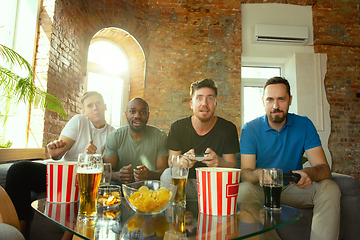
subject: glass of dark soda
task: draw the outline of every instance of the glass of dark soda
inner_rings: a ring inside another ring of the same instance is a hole
[[[267,210],[280,211],[281,209],[280,199],[283,185],[283,173],[281,169],[272,168],[270,169],[263,169],[263,171],[261,183],[263,187],[265,200],[264,207]]]

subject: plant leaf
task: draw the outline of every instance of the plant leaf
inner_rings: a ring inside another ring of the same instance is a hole
[[[21,56],[13,50],[1,44],[0,45],[0,55],[4,58],[5,62],[10,62],[11,64],[15,64],[23,68],[28,71],[28,76],[23,78],[14,73],[8,69],[0,65],[0,85],[3,89],[2,96],[6,96],[5,106],[3,115],[5,123],[9,115],[11,107],[11,100],[18,102],[22,101],[31,105],[35,107],[39,107],[44,110],[45,109],[56,112],[64,118],[67,118],[67,115],[63,106],[59,100],[55,97],[43,91],[39,88],[34,85],[34,77],[31,65]]]

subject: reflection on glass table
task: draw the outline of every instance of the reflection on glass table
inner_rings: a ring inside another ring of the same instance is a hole
[[[294,208],[282,205],[282,212],[273,212],[264,210],[263,203],[238,203],[236,215],[227,216],[215,216],[199,213],[197,200],[188,200],[185,208],[179,207],[170,207],[163,212],[157,215],[145,215],[136,213],[127,205],[126,200],[122,198],[121,204],[116,207],[109,210],[98,208],[98,215],[95,221],[77,221],[78,203],[65,203],[59,204],[47,202],[46,199],[40,199],[33,202],[32,207],[45,217],[67,230],[84,239],[92,239],[96,240],[109,239],[163,239],[167,240],[184,239],[244,239],[264,233],[271,234],[272,230],[276,229],[301,218],[302,215],[300,211]]]

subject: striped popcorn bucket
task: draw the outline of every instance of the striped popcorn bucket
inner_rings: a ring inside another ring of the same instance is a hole
[[[78,202],[72,203],[73,204],[56,203],[46,202],[45,207],[45,215],[52,219],[73,230],[76,224],[76,223],[78,212],[78,206],[79,208]]]
[[[46,193],[48,202],[58,203],[75,202],[79,200],[79,191],[77,179],[77,161],[72,162],[62,161],[55,161],[53,162],[48,162],[46,165],[46,170],[47,188]]]
[[[240,176],[241,170],[233,168],[215,168],[204,167],[200,168],[196,168],[197,180],[198,199],[199,205],[199,211],[204,214],[222,216],[227,215],[231,215],[235,214],[237,205],[237,199],[239,188]]]
[[[207,240],[224,240],[233,239],[239,236],[238,223],[236,215],[226,216],[218,216],[210,215],[199,213],[198,218],[198,229],[196,239]]]

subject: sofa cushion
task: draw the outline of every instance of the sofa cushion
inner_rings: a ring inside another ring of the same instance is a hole
[[[6,163],[0,164],[0,184],[4,189],[5,187],[7,172],[10,167],[13,163],[13,162],[11,163]]]
[[[336,173],[332,173],[332,180],[336,182],[338,185],[340,189],[342,198],[343,197],[359,197],[360,195],[359,180],[353,177],[347,175]]]

